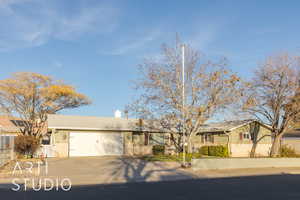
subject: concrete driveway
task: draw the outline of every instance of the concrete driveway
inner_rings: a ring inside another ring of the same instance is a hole
[[[45,176],[45,166],[41,171],[41,178],[45,178],[45,177],[53,179],[58,178],[68,178],[72,180],[72,185],[93,184],[124,183],[122,182],[136,182],[170,180],[179,180],[195,178],[200,178],[190,171],[181,169],[179,163],[171,162],[148,162],[138,159],[126,157],[80,157],[76,158],[67,158],[63,159],[54,158],[48,159],[48,174]]]
[[[194,171],[190,169],[182,169],[179,163],[173,162],[147,162],[136,158],[126,157],[113,157],[88,157],[66,158],[51,158],[47,159],[48,167],[48,172],[46,175],[46,166],[43,165],[38,176],[38,169],[35,165],[33,172],[35,173],[29,174],[16,175],[8,174],[4,177],[0,175],[0,188],[4,188],[11,187],[12,179],[19,178],[22,182],[24,177],[28,178],[41,179],[48,178],[52,180],[67,178],[71,180],[72,185],[110,184],[113,183],[123,183],[140,182],[181,180],[214,178],[251,176],[277,174],[300,174],[300,168],[289,168],[285,169],[281,168],[244,169],[226,170]],[[14,167],[10,166],[12,172]]]

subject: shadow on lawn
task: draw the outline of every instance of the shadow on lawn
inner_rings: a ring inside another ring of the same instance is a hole
[[[290,199],[300,199],[300,191],[299,189],[300,175],[270,175],[268,176],[256,176],[227,178],[205,179],[182,180],[155,182],[143,182],[135,183],[113,184],[108,185],[104,184],[96,185],[89,185],[73,186],[70,192],[65,192],[61,190],[57,191],[41,192],[28,191],[26,192],[13,192],[6,189],[2,189],[0,184],[0,193],[1,199],[8,200],[21,199],[36,200],[34,199],[53,200],[66,200],[70,199],[74,200],[85,199],[113,200],[116,199],[142,200],[170,199],[174,200],[179,199],[205,199],[230,200],[234,199],[238,200],[269,199],[275,200]]]

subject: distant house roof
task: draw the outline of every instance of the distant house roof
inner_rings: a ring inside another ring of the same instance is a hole
[[[121,118],[105,117],[85,116],[81,116],[63,115],[50,114],[48,117],[48,128],[74,130],[108,130],[131,131],[137,131],[141,130],[138,125],[140,120],[136,119],[129,119]],[[200,132],[223,132],[230,131],[234,129],[245,125],[254,121],[256,121],[252,119],[248,119],[248,120],[226,121],[225,122],[211,123],[203,125]],[[147,130],[142,129],[146,132]]]
[[[0,116],[0,133],[18,133],[20,132],[20,128],[22,125],[22,120],[9,116]]]
[[[111,130],[130,131],[134,131],[138,130],[138,122],[140,122],[136,119],[115,118],[111,117],[103,117],[85,116],[81,116],[61,115],[52,114],[48,115],[48,128],[62,129],[81,130]]]
[[[271,128],[270,127],[254,119],[247,119],[245,120],[225,121],[223,122],[210,123],[203,125],[201,129],[200,128],[200,132],[229,132],[235,129],[248,124],[255,121],[259,123],[267,128]]]

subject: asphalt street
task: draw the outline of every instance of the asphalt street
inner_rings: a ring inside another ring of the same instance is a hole
[[[129,200],[143,200],[152,199],[150,200],[165,199],[179,200],[188,199],[196,199],[241,200],[251,200],[256,199],[273,200],[300,199],[300,189],[299,185],[300,181],[300,175],[271,175],[267,176],[252,176],[246,177],[224,178],[198,179],[155,182],[141,182],[117,184],[109,184],[89,185],[73,186],[71,190],[67,192],[61,190],[57,191],[53,190],[47,192],[42,190],[38,192],[32,191],[23,191],[15,192],[8,189],[4,189],[0,187],[0,200],[13,200],[17,199],[28,200],[35,200],[39,199],[48,200],[78,200],[83,199],[112,200],[116,199]]]

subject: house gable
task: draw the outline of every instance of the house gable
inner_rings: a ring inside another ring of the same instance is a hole
[[[252,121],[254,122],[248,123],[233,129],[229,132],[230,138],[231,143],[238,144],[252,144],[254,139],[260,143],[267,143],[265,144],[271,143],[271,131],[268,127],[257,121]],[[247,135],[248,133],[250,137],[248,138],[243,137],[246,135]]]

